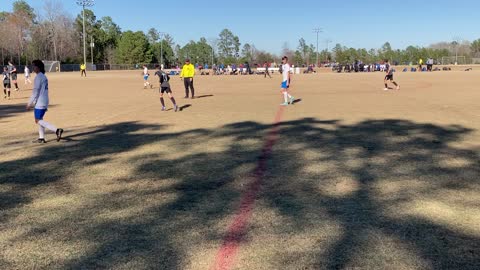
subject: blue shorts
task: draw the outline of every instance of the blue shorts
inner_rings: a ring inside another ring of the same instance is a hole
[[[149,75],[144,75],[144,77],[143,77],[145,81],[147,81],[149,77]]]
[[[287,81],[283,81],[281,84],[281,88],[284,89],[288,89]]]
[[[47,110],[48,109],[34,109],[34,113],[35,119],[42,120],[43,120],[43,118]]]

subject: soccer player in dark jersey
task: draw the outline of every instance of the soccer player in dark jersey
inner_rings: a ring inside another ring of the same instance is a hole
[[[385,88],[384,89],[385,91],[389,90],[387,82],[390,81],[396,86],[396,90],[400,90],[400,86],[393,80],[393,74],[394,70],[393,69],[390,65],[388,61],[389,60],[385,60],[385,70],[387,74],[384,79]]]
[[[165,111],[166,109],[164,100],[163,95],[166,92],[172,102],[174,106],[174,111],[176,112],[178,111],[178,107],[174,98],[172,94],[172,91],[169,83],[169,79],[170,79],[169,75],[162,70],[160,66],[158,64],[154,66],[157,70],[154,75],[159,77],[160,85],[160,101],[162,105],[162,111]]]
[[[4,67],[2,75],[3,79],[4,93],[4,99],[10,99],[10,94],[11,82],[10,80],[11,76],[10,72],[9,72],[7,67]]]
[[[17,70],[16,68],[11,61],[8,61],[8,69],[11,75],[11,80],[14,84],[15,86],[15,90],[18,91],[19,91],[17,80]]]
[[[265,70],[264,77],[265,79],[267,75],[271,78],[272,78],[269,72],[269,65],[266,61],[264,64]]]

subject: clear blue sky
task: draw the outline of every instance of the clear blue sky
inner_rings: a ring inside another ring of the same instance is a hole
[[[292,50],[297,47],[299,39],[303,37],[308,43],[316,45],[316,36],[312,30],[318,27],[324,30],[319,36],[319,49],[326,48],[326,38],[331,39],[330,48],[339,43],[345,46],[359,48],[379,48],[388,40],[394,49],[402,49],[410,45],[427,46],[432,43],[443,41],[452,41],[455,36],[470,41],[480,38],[480,1],[476,0],[416,0],[379,1],[375,0],[314,0],[292,1],[278,0],[274,1],[232,0],[219,1],[215,0],[142,0],[138,1],[110,0],[97,0],[92,8],[97,17],[110,16],[123,30],[146,31],[153,27],[160,31],[169,33],[177,44],[183,45],[192,40],[198,40],[201,36],[209,39],[217,37],[222,29],[227,28],[240,38],[241,44],[250,43],[261,49],[276,53],[280,53],[285,41]],[[77,6],[75,0],[49,0],[62,3],[65,10],[74,17],[81,12],[81,7]],[[26,0],[36,11],[42,14],[45,1]],[[0,10],[11,11],[14,0],[1,0]]]

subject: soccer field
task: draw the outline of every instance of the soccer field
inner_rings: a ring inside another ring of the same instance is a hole
[[[89,72],[84,79],[77,73],[49,73],[50,108],[44,119],[65,130],[64,139],[55,142],[55,134],[47,133],[47,144],[31,144],[38,135],[32,112],[24,111],[32,86],[23,86],[23,77],[19,78],[21,91],[12,93],[12,100],[0,100],[0,269],[382,269],[480,269],[480,108],[480,71],[460,72],[394,73],[401,90],[383,91],[384,73],[329,73],[293,75],[291,92],[298,102],[281,108],[280,76],[195,76],[196,99],[184,99],[183,81],[176,77],[171,78],[172,91],[182,111],[161,111],[157,78],[149,77],[156,89],[144,89],[140,71],[106,72]],[[172,108],[170,100],[165,97],[167,108]]]

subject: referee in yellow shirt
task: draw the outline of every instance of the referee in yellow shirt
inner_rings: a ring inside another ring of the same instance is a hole
[[[191,90],[191,98],[194,99],[194,92],[193,79],[195,72],[195,68],[193,64],[191,64],[189,59],[186,59],[181,71],[180,78],[184,78],[185,93],[185,97],[183,98],[188,98],[189,96],[189,87]]]

